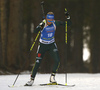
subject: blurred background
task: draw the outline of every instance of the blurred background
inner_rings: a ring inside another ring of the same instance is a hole
[[[50,11],[53,11],[55,15],[55,19],[58,20],[65,21],[64,9],[67,8],[71,17],[72,25],[73,26],[68,27],[68,43],[66,46],[65,41],[65,27],[61,26],[57,28],[56,34],[55,37],[58,48],[61,61],[58,73],[62,73],[66,72],[71,73],[100,73],[100,9],[100,0],[44,0],[44,10],[45,14]],[[22,71],[27,70],[31,70],[35,63],[35,60],[38,43],[38,39],[37,41],[29,57],[28,58],[29,51],[30,53],[30,48],[33,43],[36,36],[33,32],[36,27],[42,20],[42,13],[41,4],[40,4],[42,0],[0,0],[0,74],[8,74],[8,72],[14,73],[18,73],[22,67],[26,59],[27,62]],[[52,69],[53,64],[53,60],[51,56],[50,58],[48,51],[44,57],[40,66],[39,71],[41,73],[50,73]]]

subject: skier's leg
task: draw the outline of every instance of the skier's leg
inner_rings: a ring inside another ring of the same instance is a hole
[[[44,44],[40,44],[38,47],[36,59],[35,65],[32,69],[32,77],[35,78],[37,71],[40,65],[44,55],[46,51],[46,48]]]
[[[50,77],[50,82],[56,82],[55,79],[55,75],[59,67],[60,63],[60,57],[59,56],[57,47],[55,43],[53,43],[50,50],[50,53],[54,60],[54,64],[51,76]]]
[[[32,71],[31,80],[26,83],[25,86],[32,86],[33,83],[38,69],[41,63],[43,57],[46,50],[45,46],[42,44],[41,43],[38,47],[36,59],[35,64],[35,66],[33,66]],[[45,48],[45,49],[44,50],[44,48]]]

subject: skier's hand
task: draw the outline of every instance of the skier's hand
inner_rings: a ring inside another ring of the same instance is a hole
[[[68,11],[65,11],[65,17],[68,19],[70,19],[70,16]]]
[[[42,30],[44,27],[45,23],[43,22],[42,21],[39,25],[41,28]]]

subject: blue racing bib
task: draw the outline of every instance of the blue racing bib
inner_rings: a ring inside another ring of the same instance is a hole
[[[42,42],[42,44],[44,40],[44,43],[47,42],[48,42],[49,45],[50,41],[53,41],[54,43],[54,39],[55,31],[56,27],[55,22],[50,25],[45,26],[41,32],[40,42]]]

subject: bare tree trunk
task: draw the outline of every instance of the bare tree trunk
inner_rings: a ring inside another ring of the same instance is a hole
[[[34,6],[32,0],[24,0],[24,23],[25,29],[24,34],[25,32],[26,36],[24,39],[26,44],[23,46],[27,49],[24,49],[27,51],[25,51],[27,55],[25,59],[27,59],[27,63],[26,68],[28,69],[30,65],[31,60],[29,55],[28,59],[27,56],[28,56],[31,45],[31,37],[32,39],[31,34],[31,30],[32,16],[32,10],[33,8],[32,7]],[[34,11],[33,12],[34,14]]]
[[[91,50],[91,63],[90,61],[91,65],[90,70],[93,74],[94,73],[100,72],[100,38],[99,40],[100,36],[100,24],[99,26],[100,22],[99,19],[100,19],[99,4],[99,2],[97,2],[93,0],[92,0],[92,4],[91,2],[92,7],[91,20],[91,44],[90,42]],[[96,17],[93,16],[97,15],[96,16]],[[96,12],[93,12],[94,11]]]
[[[16,69],[19,67],[20,62],[22,58],[21,55],[22,57],[22,38],[23,34],[22,33],[23,31],[22,24],[23,26],[22,21],[22,10],[23,0],[10,0],[10,9],[9,22],[9,26],[8,37],[7,52],[8,66],[9,66]]]
[[[2,63],[2,49],[1,38],[1,28],[0,30],[0,63],[1,61],[0,66]]]
[[[1,37],[1,23],[0,25],[0,67],[2,64],[2,50]],[[0,24],[1,22],[1,3],[0,5]]]
[[[1,0],[1,35],[2,49],[2,62],[3,66],[5,64],[7,64],[7,52],[6,54],[7,46],[7,35],[8,21],[8,0]]]
[[[74,54],[73,61],[75,62],[74,65],[74,71],[79,72],[83,72],[83,20],[84,16],[83,15],[84,9],[83,4],[84,6],[83,0],[76,2],[77,3],[76,7],[77,11],[78,14],[75,15],[76,19],[75,22],[76,20],[75,25],[74,29],[75,27],[74,34],[74,52],[73,50]]]

